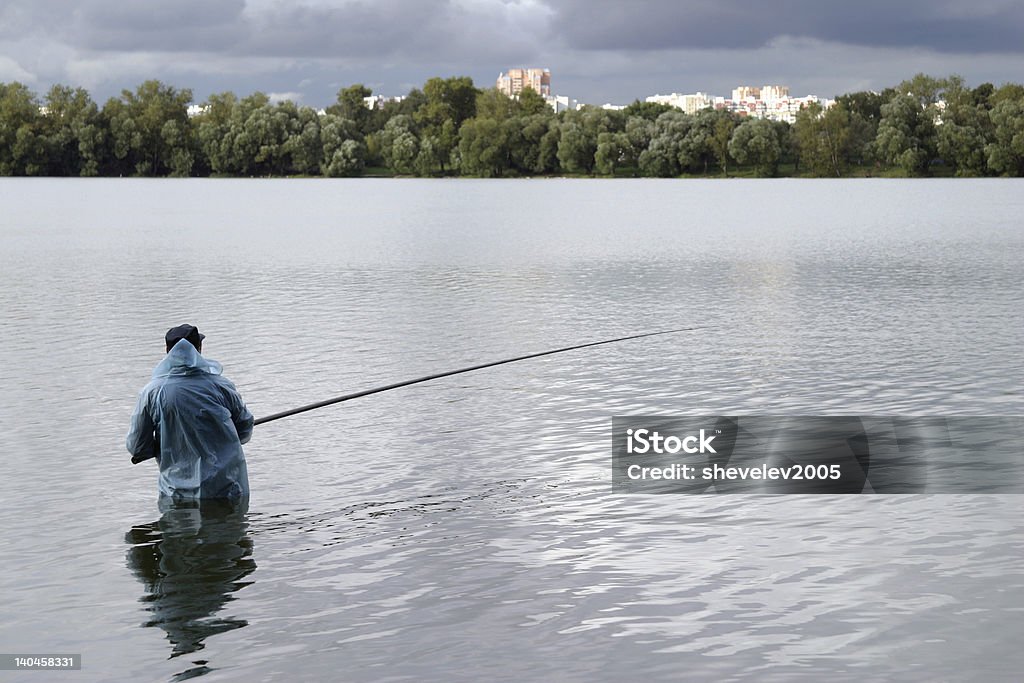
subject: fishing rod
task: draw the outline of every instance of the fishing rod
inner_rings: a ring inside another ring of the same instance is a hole
[[[254,421],[254,426],[297,414],[366,396],[437,379],[487,368],[544,356],[590,347],[641,338],[702,329],[698,327],[659,331],[640,334],[570,346],[481,364],[459,369],[437,373],[414,379],[399,382],[344,395],[262,417]]]
[[[269,415],[255,420],[254,426],[266,423],[286,417],[347,401],[437,379],[470,372],[482,369],[574,350],[642,338],[704,329],[699,327],[691,327],[645,333],[581,344],[510,358],[434,374],[355,392]],[[141,458],[132,457],[132,463],[136,464],[154,456],[145,456]]]

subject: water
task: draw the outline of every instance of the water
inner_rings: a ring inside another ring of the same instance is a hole
[[[1020,415],[1024,406],[1022,196],[1015,181],[829,181],[31,180],[0,180],[0,328],[4,332],[0,401],[0,651],[81,653],[84,668],[49,680],[280,680],[609,680],[789,680],[800,674],[844,680],[1017,679],[1024,664],[1024,534],[1019,496],[704,497],[611,495],[609,426],[613,414],[792,414]],[[693,325],[701,330],[552,356],[404,389],[263,425],[246,448],[253,495],[248,511],[157,510],[153,463],[131,467],[122,442],[136,394],[161,356],[163,331],[187,321],[206,333],[205,353],[222,362],[257,416],[375,385],[548,348],[663,328]]]

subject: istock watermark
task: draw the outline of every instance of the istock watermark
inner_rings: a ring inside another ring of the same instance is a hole
[[[612,452],[613,492],[620,493],[796,493],[1024,493],[1024,419],[1020,416],[969,417],[839,416],[619,416],[612,419]]]
[[[662,454],[666,453],[675,454],[681,451],[689,454],[710,452],[716,453],[710,442],[716,437],[705,435],[705,429],[700,429],[699,436],[691,435],[680,438],[674,435],[663,437],[659,432],[642,428],[637,430],[627,429],[627,453],[644,454],[650,452]],[[693,445],[699,443],[698,447]]]

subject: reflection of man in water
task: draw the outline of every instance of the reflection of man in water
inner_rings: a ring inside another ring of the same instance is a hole
[[[247,535],[246,506],[219,501],[204,501],[185,504],[162,504],[163,514],[159,521],[131,528],[126,535],[126,541],[132,545],[127,555],[128,566],[145,585],[147,593],[141,600],[153,617],[144,626],[158,626],[165,630],[172,647],[172,657],[197,651],[204,647],[203,640],[210,636],[248,625],[245,620],[229,617],[212,617],[234,598],[230,594],[251,583],[242,580],[257,568],[252,558],[253,543]]]

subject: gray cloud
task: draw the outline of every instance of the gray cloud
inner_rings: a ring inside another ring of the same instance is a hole
[[[247,43],[238,47],[242,52],[280,56],[361,58],[385,56],[404,53],[428,53],[430,44],[445,46],[450,38],[448,28],[457,18],[450,15],[444,2],[431,1],[383,4],[379,8],[358,2],[336,7],[313,7],[298,5],[286,5],[253,17],[252,32]]]
[[[616,0],[273,0],[86,0],[73,4],[51,0],[8,0],[0,5],[0,80],[20,79],[41,90],[54,81],[86,86],[98,100],[152,77],[193,89],[197,99],[220,90],[288,92],[311,104],[327,104],[340,86],[362,81],[383,94],[401,94],[431,76],[470,75],[481,86],[490,86],[498,72],[513,66],[543,66],[552,69],[554,91],[591,102],[626,102],[657,92],[706,90],[722,95],[739,83],[783,82],[797,92],[831,95],[857,88],[880,88],[922,71],[938,75],[961,72],[970,82],[1018,80],[1024,63],[1024,4],[1013,0],[910,0],[895,3],[878,0],[844,3],[780,0],[759,3],[736,0],[653,0],[645,3]]]
[[[781,0],[755,3],[743,0],[662,0],[640,3],[619,2],[615,0],[551,0],[556,12],[554,22],[557,32],[572,47],[587,50],[632,50],[712,48],[758,48],[783,35],[860,46],[925,48],[941,52],[979,53],[984,52],[1024,52],[1024,4],[1013,2],[947,2],[931,0],[864,0],[832,3],[819,0]]]
[[[239,0],[212,3],[207,0],[136,0],[128,4],[117,0],[89,0],[55,22],[51,14],[46,29],[76,48],[89,51],[116,52],[202,52],[240,57],[366,60],[403,56],[412,61],[448,59],[469,60],[507,51],[507,46],[522,46],[524,32],[506,3],[461,3],[448,0],[398,0],[381,4],[362,1],[253,3]],[[37,11],[17,1],[22,31],[26,29],[26,16]],[[539,37],[547,31],[544,24],[532,23]]]
[[[90,0],[79,4],[72,14],[69,29],[65,35],[70,44],[81,49],[117,52],[150,51],[180,52],[198,50],[219,52],[245,38],[248,32],[243,15],[245,0],[228,0],[213,2],[202,0],[175,0],[171,2],[148,1],[138,2],[111,2],[107,0]]]

